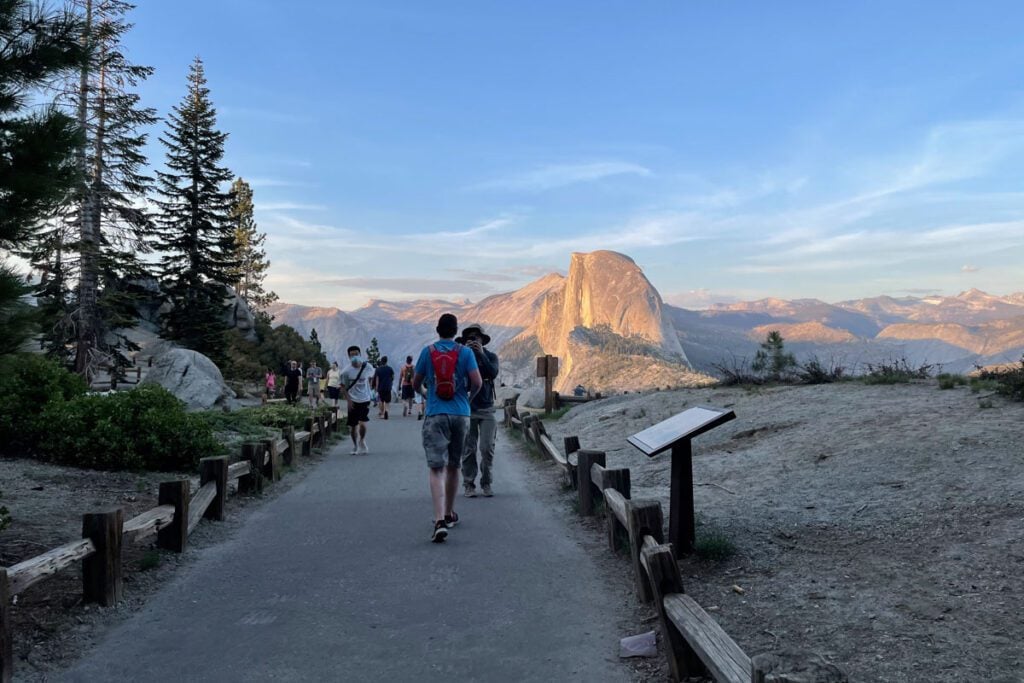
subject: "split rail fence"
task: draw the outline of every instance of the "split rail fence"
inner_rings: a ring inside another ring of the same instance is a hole
[[[11,599],[27,589],[80,562],[82,569],[83,601],[112,607],[122,600],[122,546],[144,540],[156,534],[156,547],[179,553],[186,549],[188,538],[203,519],[223,521],[230,483],[237,483],[238,494],[263,491],[265,484],[280,480],[284,466],[291,466],[301,457],[311,457],[313,448],[319,448],[322,453],[329,437],[341,427],[336,407],[328,413],[306,418],[305,430],[297,431],[292,427],[283,429],[280,437],[242,444],[240,459],[231,464],[227,456],[202,458],[200,462],[198,489],[192,494],[192,480],[183,478],[159,483],[158,506],[125,521],[122,507],[83,515],[82,538],[68,543],[8,567],[0,567],[0,683],[9,683],[13,676],[12,620]]]
[[[627,548],[637,596],[642,602],[652,602],[656,610],[670,669],[674,680],[706,675],[721,683],[845,683],[848,679],[845,672],[816,655],[805,653],[761,654],[750,658],[711,616],[685,592],[673,544],[665,543],[663,510],[659,501],[632,499],[629,468],[607,468],[605,452],[582,449],[577,436],[565,436],[562,451],[548,435],[543,421],[533,414],[519,414],[516,397],[504,401],[504,426],[517,432],[561,469],[564,478],[577,492],[579,513],[584,516],[595,516],[599,499],[603,499],[609,548],[614,552]]]

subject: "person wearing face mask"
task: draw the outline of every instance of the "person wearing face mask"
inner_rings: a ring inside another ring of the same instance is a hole
[[[353,444],[352,455],[369,453],[366,441],[367,423],[369,419],[369,409],[372,396],[371,382],[376,371],[361,355],[361,347],[353,345],[347,348],[349,364],[341,373],[341,387],[347,406],[347,420]]]

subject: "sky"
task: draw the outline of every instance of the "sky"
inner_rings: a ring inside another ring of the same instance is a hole
[[[157,69],[141,89],[144,102],[164,114],[185,95],[187,67],[196,55],[203,59],[219,126],[227,134],[226,165],[253,185],[258,222],[272,263],[268,282],[284,302],[355,309],[372,298],[476,300],[567,268],[570,252],[610,249],[632,256],[667,301],[692,307],[771,296],[836,301],[878,295],[952,294],[975,287],[1000,295],[1024,290],[1024,45],[1024,4],[1017,2],[775,2],[454,0],[414,1],[139,0],[125,48],[134,61]],[[151,163],[161,166],[160,125],[152,132]]]

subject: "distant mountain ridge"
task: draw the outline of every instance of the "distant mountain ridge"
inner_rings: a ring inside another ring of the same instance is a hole
[[[546,352],[561,358],[561,374],[555,386],[564,391],[579,383],[593,389],[620,390],[700,383],[721,363],[751,357],[769,330],[779,329],[791,350],[801,357],[817,356],[842,363],[852,370],[866,363],[901,357],[913,364],[942,364],[947,371],[960,372],[979,365],[1013,362],[1024,356],[1024,292],[997,297],[973,288],[953,297],[878,297],[830,303],[815,299],[784,300],[776,298],[717,305],[699,312],[668,305],[632,259],[611,250],[572,254],[567,275],[548,274],[515,291],[492,295],[475,303],[426,300],[396,302],[374,299],[355,311],[277,303],[269,308],[277,323],[291,325],[306,337],[314,327],[329,358],[342,359],[349,344],[365,347],[375,336],[382,352],[397,364],[435,338],[434,327],[441,312],[454,312],[462,323],[477,322],[485,325],[502,360],[502,381],[511,384],[533,384],[534,356]]]

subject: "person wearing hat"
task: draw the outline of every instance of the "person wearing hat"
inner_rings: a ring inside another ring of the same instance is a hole
[[[492,468],[497,424],[494,411],[495,395],[495,383],[499,370],[498,355],[485,348],[491,340],[480,323],[472,323],[463,328],[462,343],[474,353],[484,385],[472,400],[469,431],[466,438],[462,466],[464,496],[471,498],[477,495],[475,479],[479,470],[480,476],[480,490],[484,497],[492,497]]]

